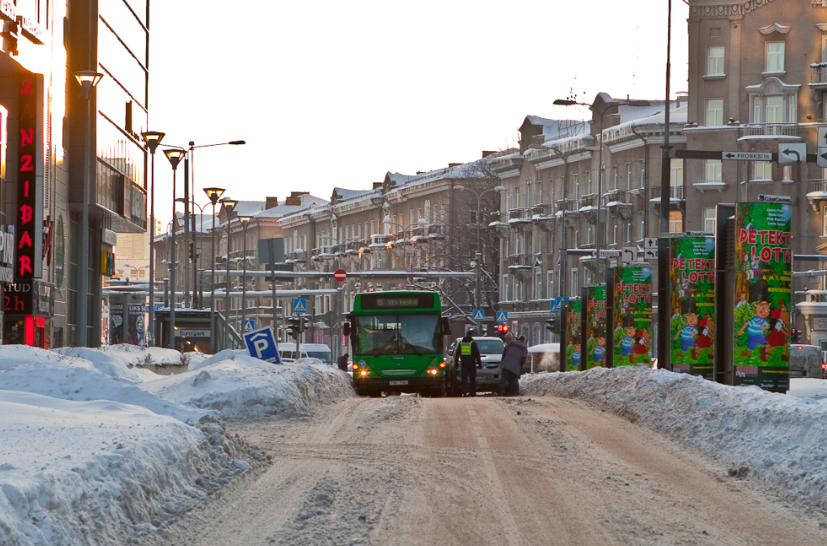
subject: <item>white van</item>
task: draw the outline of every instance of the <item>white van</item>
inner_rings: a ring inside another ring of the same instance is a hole
[[[316,358],[327,364],[332,364],[332,355],[331,350],[327,345],[321,344],[300,344],[298,353],[295,343],[278,343],[278,349],[279,355],[281,359],[297,360],[301,358]]]
[[[790,356],[789,363],[790,377],[824,378],[824,365],[820,348],[812,345],[790,344]]]

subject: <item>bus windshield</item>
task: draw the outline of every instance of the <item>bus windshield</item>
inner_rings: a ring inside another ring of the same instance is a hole
[[[440,316],[435,314],[431,315],[422,314],[412,315],[386,314],[382,315],[362,316],[355,317],[356,339],[357,343],[354,349],[354,354],[365,356],[395,355],[412,354],[419,355],[441,353],[441,339]]]

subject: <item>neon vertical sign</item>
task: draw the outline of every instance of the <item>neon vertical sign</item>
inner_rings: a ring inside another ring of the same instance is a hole
[[[38,166],[39,157],[37,145],[38,139],[38,81],[34,75],[26,75],[21,78],[18,91],[19,117],[18,137],[19,149],[17,165],[17,220],[15,232],[15,245],[16,249],[14,275],[17,281],[26,281],[41,276],[42,261],[41,256],[42,242],[41,211],[39,207]]]

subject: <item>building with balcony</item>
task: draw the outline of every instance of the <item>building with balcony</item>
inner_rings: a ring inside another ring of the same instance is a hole
[[[642,247],[645,237],[657,236],[659,226],[661,149],[664,139],[664,102],[651,101],[647,107],[624,105],[601,92],[593,101],[593,112],[603,112],[603,121],[595,113],[587,123],[527,116],[521,125],[521,152],[497,159],[491,166],[506,188],[499,213],[492,217],[488,227],[501,241],[500,309],[507,311],[512,333],[525,335],[530,345],[552,341],[552,334],[545,327],[550,314],[550,299],[560,296],[578,296],[582,287],[600,283],[607,266],[616,264],[622,247]],[[686,207],[682,160],[672,160],[669,205],[672,231],[682,231]],[[686,101],[670,103],[670,139],[673,146],[682,147],[685,140],[683,129],[686,119]],[[604,229],[600,259],[596,256],[599,244],[598,228]]]
[[[827,121],[827,3],[810,0],[763,2],[709,1],[691,0],[688,24],[689,50],[689,83],[688,124],[685,130],[688,150],[778,153],[784,145],[805,143],[810,161],[781,166],[770,161],[730,161],[723,159],[687,160],[685,166],[686,184],[684,197],[691,206],[686,218],[687,230],[710,230],[714,225],[713,207],[720,202],[756,201],[760,194],[789,196],[792,204],[793,253],[798,255],[827,254],[827,245],[822,244],[827,231],[827,195],[824,191],[827,171],[815,163],[816,142],[818,131]],[[814,276],[793,279],[794,299],[797,303],[793,324],[803,332],[805,341],[827,348],[827,304],[820,304],[825,286],[824,276]],[[823,262],[796,260],[793,266],[796,271],[824,269]]]
[[[280,222],[284,230],[286,258],[297,273],[332,272],[340,268],[347,271],[347,280],[340,284],[328,276],[297,276],[291,288],[342,289],[343,302],[342,311],[350,312],[353,293],[397,289],[417,289],[436,290],[443,294],[443,313],[451,318],[456,332],[471,324],[476,295],[474,279],[451,278],[449,271],[474,272],[472,264],[478,247],[481,253],[480,274],[480,304],[492,321],[489,327],[492,332],[499,268],[499,250],[495,235],[488,227],[490,213],[497,209],[497,192],[493,190],[500,180],[490,169],[491,163],[502,154],[485,152],[483,158],[472,162],[451,164],[446,168],[409,175],[388,172],[382,181],[365,190],[348,190],[335,187],[329,204],[309,208],[283,218]],[[336,310],[336,300],[329,296],[318,296],[309,301],[313,314],[319,316]],[[331,332],[320,328],[309,339],[327,344]]]

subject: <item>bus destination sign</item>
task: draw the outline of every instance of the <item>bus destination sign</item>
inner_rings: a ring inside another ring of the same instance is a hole
[[[380,310],[430,308],[434,306],[433,294],[424,293],[422,294],[410,294],[394,296],[377,294],[364,294],[361,299],[362,309],[367,310]]]

